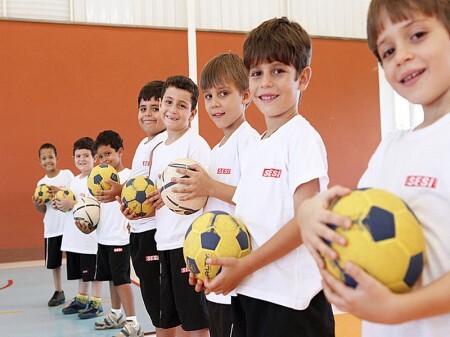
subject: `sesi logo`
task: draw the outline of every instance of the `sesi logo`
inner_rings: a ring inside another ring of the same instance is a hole
[[[420,176],[408,176],[405,182],[405,186],[410,187],[417,187],[432,188],[436,188],[437,182],[437,178],[432,177]]]
[[[227,175],[231,174],[231,169],[227,168],[218,168],[217,170],[217,174],[220,174]]]
[[[281,169],[267,168],[263,170],[262,177],[279,178],[281,177],[282,170]]]
[[[149,166],[149,161],[148,160],[144,160],[142,163],[142,166]]]
[[[123,252],[123,248],[114,248],[114,250],[112,250],[116,253],[119,252]]]
[[[189,268],[185,267],[183,268],[181,268],[181,273],[189,273],[190,272]]]
[[[145,258],[146,262],[153,261],[157,261],[159,260],[159,256],[158,255],[154,255],[152,256],[145,256]]]

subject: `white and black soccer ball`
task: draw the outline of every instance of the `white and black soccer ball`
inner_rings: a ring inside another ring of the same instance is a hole
[[[73,214],[74,220],[83,221],[87,223],[90,229],[96,228],[99,222],[100,218],[100,205],[98,201],[92,198],[88,197],[81,197],[73,207]]]

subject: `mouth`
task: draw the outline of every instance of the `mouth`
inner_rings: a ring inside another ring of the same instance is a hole
[[[270,102],[274,100],[279,96],[277,95],[269,94],[266,94],[258,96],[259,100],[263,101],[264,102]]]
[[[223,112],[219,112],[221,113],[213,113],[212,116],[214,118],[220,118],[226,114]]]
[[[417,77],[424,73],[425,70],[424,69],[420,69],[422,70],[415,71],[403,78],[400,82],[404,84],[407,83]]]
[[[175,115],[168,114],[164,116],[166,117],[165,118],[169,120],[174,121],[178,120]]]

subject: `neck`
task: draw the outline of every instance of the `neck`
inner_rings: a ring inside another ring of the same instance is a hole
[[[169,145],[173,143],[184,135],[184,134],[191,128],[187,127],[184,129],[179,131],[175,131],[167,130],[168,137],[165,143],[167,145]]]
[[[419,129],[424,128],[434,123],[441,118],[450,112],[450,90],[444,94],[439,100],[437,100],[432,104],[422,106],[424,114],[424,121],[418,126],[414,129]]]
[[[51,171],[49,171],[46,173],[47,177],[51,178],[55,177],[59,174],[60,170],[59,169],[55,169]]]
[[[220,146],[226,143],[226,142],[231,136],[242,124],[245,120],[244,115],[242,114],[236,119],[237,120],[227,127],[223,129],[224,134],[224,138],[221,140],[220,145]]]
[[[267,129],[264,133],[262,137],[262,139],[268,138],[274,133],[282,126],[292,119],[293,118],[298,115],[298,112],[295,104],[295,106],[284,113],[280,115],[276,116],[266,116],[265,118]]]

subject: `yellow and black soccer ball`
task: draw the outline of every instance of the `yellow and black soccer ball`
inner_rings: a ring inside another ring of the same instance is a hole
[[[419,220],[405,202],[394,194],[380,189],[369,188],[354,190],[348,195],[341,198],[332,204],[331,208],[333,212],[351,219],[352,223],[351,229],[344,229],[332,225],[328,225],[347,239],[347,246],[342,246],[327,242],[339,255],[339,259],[334,261],[325,256],[326,267],[330,273],[350,286],[355,287],[356,283],[345,271],[345,265],[348,260],[362,267],[368,273],[395,292],[406,292],[413,286],[420,277],[426,259],[425,250],[425,240]]]
[[[153,183],[150,179],[143,176],[136,176],[136,177],[129,179],[122,189],[121,197],[122,201],[126,207],[130,209],[130,211],[135,213],[139,217],[144,217],[150,215],[151,209],[152,204],[145,204],[146,199],[146,195],[157,189],[156,188]]]
[[[190,226],[187,231],[183,247],[183,252],[187,267],[198,278],[202,280],[214,278],[220,271],[221,265],[210,265],[205,263],[207,258],[228,257],[240,258],[251,253],[251,244],[248,232],[244,224],[237,218],[223,211],[211,211],[203,214],[196,219]]]
[[[161,175],[160,183],[158,181],[158,187],[160,190],[162,200],[167,207],[174,212],[181,215],[189,215],[198,211],[204,207],[208,198],[207,196],[202,196],[187,200],[179,200],[183,193],[175,193],[171,190],[173,187],[186,186],[184,185],[172,182],[171,177],[179,177],[184,178],[186,177],[176,171],[177,168],[190,169],[189,165],[198,164],[196,165],[202,166],[196,161],[189,158],[180,158],[170,163],[165,169]]]
[[[88,187],[89,191],[94,197],[98,195],[100,191],[105,190],[111,190],[111,185],[105,181],[109,180],[117,182],[120,182],[119,176],[116,170],[112,166],[105,164],[101,164],[94,167],[91,171],[88,177],[87,182]]]
[[[49,189],[48,185],[44,184],[40,184],[35,188],[34,197],[37,200],[42,201],[46,203],[50,201],[51,199],[51,194],[49,193]]]
[[[55,199],[59,199],[60,200],[68,198],[75,201],[76,199],[74,194],[70,189],[64,188],[57,191],[54,197]],[[66,212],[71,209],[64,209],[61,211]]]

